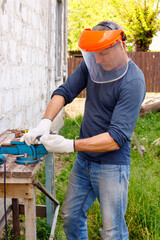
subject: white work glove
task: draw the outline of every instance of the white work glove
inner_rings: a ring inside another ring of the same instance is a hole
[[[51,135],[43,135],[40,139],[40,143],[42,143],[48,152],[60,153],[67,152],[65,153],[74,152],[74,140],[66,139],[62,136],[58,135],[53,135],[49,134]]]
[[[32,144],[36,144],[38,143],[38,139],[36,139],[36,138],[45,134],[50,134],[50,130],[52,123],[53,122],[49,119],[46,118],[42,119],[38,125],[34,128],[30,130],[25,134],[24,134],[20,140],[22,142],[26,141],[25,142],[29,147]]]

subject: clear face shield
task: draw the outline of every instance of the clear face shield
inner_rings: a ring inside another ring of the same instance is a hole
[[[128,69],[128,61],[126,53],[124,49],[120,34],[118,33],[122,32],[122,30],[118,30],[112,31],[99,31],[100,35],[100,36],[104,37],[99,39],[94,44],[92,40],[92,43],[88,43],[88,47],[84,47],[81,43],[81,41],[79,45],[81,49],[83,57],[87,67],[92,80],[97,83],[107,83],[111,82],[116,81],[121,78],[125,75]],[[92,35],[96,35],[97,31],[91,31]],[[115,36],[114,33],[116,33],[119,38],[118,40]],[[103,39],[106,40],[107,36],[109,40],[104,42]],[[110,41],[109,37],[113,37]],[[104,33],[103,36],[101,33]],[[85,44],[86,46],[86,41]]]

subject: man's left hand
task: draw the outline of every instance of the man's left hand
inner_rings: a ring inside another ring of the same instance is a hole
[[[40,139],[40,143],[42,143],[48,152],[60,153],[67,152],[65,153],[74,152],[74,140],[66,139],[62,136],[58,135],[54,135],[48,134],[50,135],[43,135]]]

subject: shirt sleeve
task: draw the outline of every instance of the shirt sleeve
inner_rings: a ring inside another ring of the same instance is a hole
[[[51,98],[55,95],[60,95],[64,97],[65,99],[65,105],[73,101],[74,98],[77,97],[80,92],[87,86],[88,72],[87,68],[84,61],[82,61],[82,62],[76,69],[67,79],[67,81],[56,89],[52,94]]]
[[[134,130],[138,116],[140,111],[141,105],[144,99],[146,90],[145,87],[145,82],[141,79],[135,79],[123,86],[120,93],[119,100],[118,100],[112,115],[111,123],[108,131],[111,136],[118,144],[121,149],[125,143],[129,140]]]

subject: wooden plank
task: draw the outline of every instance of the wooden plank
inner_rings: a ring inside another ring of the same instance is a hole
[[[39,170],[40,166],[40,162],[38,163],[26,165],[18,164],[15,162],[16,158],[16,156],[12,155],[5,155],[6,161],[6,177],[9,178],[32,178],[36,173]],[[4,164],[0,165],[0,178],[3,178],[4,176]],[[43,161],[44,157],[42,160]]]
[[[159,68],[158,70],[159,66],[159,65],[157,61],[159,61],[159,57],[158,57],[157,53],[155,53],[156,59],[155,73],[154,76],[154,88],[156,93],[158,89],[158,85],[160,85],[156,83],[158,83],[157,80],[156,76],[158,73]]]
[[[10,183],[12,184],[6,184],[6,198],[26,198],[28,199],[33,198],[33,188],[34,188],[32,184],[14,184]],[[0,185],[0,198],[4,198],[4,185],[2,182]]]
[[[44,205],[36,205],[36,217],[39,217],[46,218],[46,206]],[[24,215],[25,213],[25,205],[21,203],[19,205],[19,213],[20,215]]]
[[[154,112],[155,111],[160,111],[160,101],[158,102],[157,102],[150,104],[147,105],[147,104],[141,107],[140,114],[141,117],[143,117],[147,115],[150,111]]]
[[[9,131],[11,130],[7,130],[1,134],[0,135],[0,145],[4,143],[9,143],[14,137],[15,139],[15,132]]]
[[[31,164],[27,165],[22,165],[15,163],[16,157],[17,156],[9,154],[5,154],[6,162],[6,178],[32,178],[38,170],[40,166],[40,163]],[[15,138],[15,135],[20,132],[24,132],[23,131],[13,130],[8,130],[1,134],[0,135],[0,146],[7,145],[12,145],[9,143],[13,140],[15,140],[19,141],[19,138]],[[3,178],[4,176],[4,164],[0,165],[0,178]],[[43,157],[42,161],[44,159]]]
[[[59,205],[58,205],[55,210],[53,221],[52,225],[51,232],[49,240],[54,240],[54,236],[56,225],[58,215],[59,209]]]
[[[146,59],[145,70],[145,75],[144,73],[145,76],[146,88],[147,92],[149,88],[149,83],[150,69],[150,65],[148,60],[149,58],[148,59],[146,55],[145,54]],[[146,76],[147,76],[147,77],[146,78]]]
[[[158,92],[159,88],[158,90],[159,82],[158,80],[157,82],[157,76],[159,76],[159,63],[160,57],[159,59],[159,55],[156,51],[155,56],[156,56],[155,61],[155,66],[156,64],[155,69],[154,80],[154,84],[155,92]]]
[[[72,72],[71,61],[73,60],[70,58],[68,58],[68,76],[70,76]]]
[[[25,239],[28,240],[36,240],[36,211],[35,198],[34,187],[32,190],[32,194],[33,198],[29,199],[25,199]]]
[[[40,163],[31,164],[27,165],[18,164],[15,162],[16,158],[16,157],[9,155],[5,155],[6,159],[6,177],[9,178],[32,178],[36,173],[39,169],[40,167]],[[0,165],[0,178],[3,178],[4,176],[4,164]]]
[[[145,77],[146,73],[146,68],[145,67],[146,63],[146,59],[145,55],[146,57],[145,52],[143,52],[141,58],[141,68],[144,75]]]
[[[14,237],[15,239],[19,237],[20,237],[20,228],[19,213],[19,201],[18,199],[14,199],[13,197],[12,202],[12,206],[13,212],[12,216],[13,220],[13,227]]]
[[[144,74],[146,83],[146,86],[147,92],[160,92],[159,76],[160,74],[160,52],[128,52],[128,56],[137,64]],[[70,74],[72,73],[82,60],[84,58],[80,57],[76,58],[72,57],[73,58],[68,58],[69,63],[68,70]],[[78,95],[78,97],[84,97],[86,96],[85,91],[82,91],[81,94]]]
[[[154,80],[155,66],[156,62],[155,61],[155,53],[153,53],[152,58],[152,65],[151,78],[152,82],[151,80],[151,91],[154,92]]]
[[[6,197],[9,198],[19,199],[20,198],[24,199],[25,205],[25,234],[26,240],[35,240],[36,238],[36,224],[35,197],[34,186],[32,185],[32,181],[35,174],[39,168],[40,167],[40,163],[25,165],[20,165],[15,162],[16,158],[16,156],[12,155],[5,155],[6,161]],[[10,143],[15,137],[15,133],[16,135],[17,131],[11,131],[9,130],[4,132],[4,133],[0,135],[0,145],[5,144],[10,144]],[[19,206],[18,203],[13,201],[13,208],[15,209],[14,214],[14,225],[15,231],[15,235],[18,235],[18,222],[19,214],[17,208],[17,206],[19,210]],[[4,198],[4,165],[0,165],[0,198]],[[46,217],[46,211],[41,211],[41,215],[45,215]]]
[[[4,164],[2,165],[0,165],[0,182],[2,178],[3,179],[4,179]],[[12,176],[12,175],[10,167],[6,167],[6,178],[11,178]],[[7,164],[6,163],[6,165],[7,165]],[[3,181],[4,181],[5,180],[3,180]]]
[[[160,55],[158,55],[158,71],[157,75],[160,76]],[[160,86],[159,81],[160,80],[156,79],[157,83],[158,88],[157,86],[157,92],[160,92]]]
[[[40,167],[40,163],[31,164],[27,165],[17,164],[16,162],[16,166],[12,172],[12,177],[16,178],[20,177],[18,178],[32,178],[38,170]]]
[[[11,184],[26,184],[29,183],[27,184],[32,183],[33,179],[34,178],[6,178],[6,183]],[[2,178],[0,178],[0,183],[4,183],[4,179]]]
[[[136,144],[141,157],[143,157],[143,152],[138,140],[134,132],[133,131],[132,136]]]
[[[34,179],[32,183],[32,184],[38,188],[40,190],[50,199],[57,205],[59,205],[59,201],[54,197],[54,195],[49,192],[48,189],[45,188],[38,180]]]
[[[152,92],[152,85],[151,87],[152,79],[152,55],[150,54],[148,55],[149,61],[148,59],[149,65],[149,75],[145,77],[149,77],[148,82],[148,87],[147,91]]]

